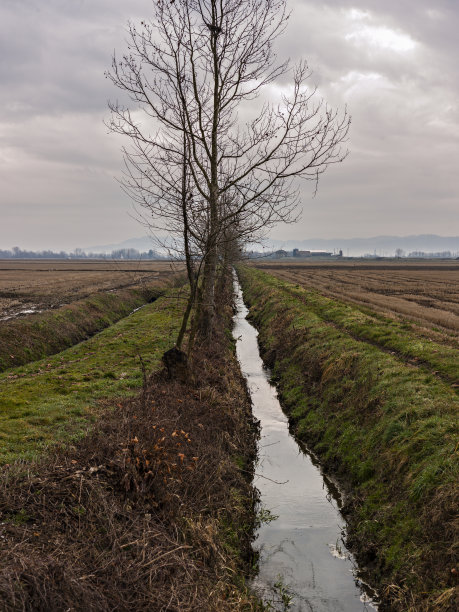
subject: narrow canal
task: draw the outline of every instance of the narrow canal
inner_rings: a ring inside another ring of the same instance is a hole
[[[260,490],[261,503],[268,521],[263,523],[256,533],[255,549],[259,551],[259,572],[252,585],[264,600],[271,603],[272,609],[300,612],[357,612],[377,609],[358,575],[354,560],[344,544],[344,522],[333,492],[305,449],[301,448],[289,432],[287,419],[281,409],[275,388],[270,382],[269,373],[264,366],[259,353],[256,330],[247,320],[248,311],[244,304],[240,286],[235,279],[236,309],[233,334],[237,341],[237,355],[251,395],[254,416],[260,421],[261,433],[259,444],[259,454],[254,485]]]

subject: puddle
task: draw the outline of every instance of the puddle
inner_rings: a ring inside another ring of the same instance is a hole
[[[134,309],[130,312],[128,316],[132,315],[133,314],[146,306],[146,304],[145,304],[141,305],[141,306]]]
[[[37,306],[33,306],[28,308],[20,310],[8,315],[1,317],[0,316],[0,321],[4,321],[16,318],[22,316],[30,314],[35,314],[44,311]]]
[[[234,318],[233,334],[237,340],[237,355],[251,395],[254,416],[260,421],[261,433],[259,444],[259,458],[255,470],[254,484],[260,492],[261,504],[266,521],[257,531],[254,548],[259,551],[259,572],[251,585],[273,609],[300,612],[355,612],[377,610],[374,594],[358,576],[358,569],[351,554],[344,545],[345,523],[339,511],[335,486],[322,476],[318,463],[295,440],[289,432],[287,419],[280,406],[275,388],[270,382],[270,373],[264,366],[259,353],[256,330],[246,319],[248,312],[243,302],[241,288],[235,279],[235,286],[237,313]]]

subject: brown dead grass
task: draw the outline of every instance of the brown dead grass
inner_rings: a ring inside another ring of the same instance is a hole
[[[246,567],[239,551],[244,550],[248,561],[253,519],[253,497],[246,471],[236,468],[235,454],[243,455],[248,473],[255,452],[254,431],[250,424],[250,405],[236,361],[224,347],[225,339],[221,339],[205,357],[198,352],[194,366],[199,375],[196,382],[188,385],[165,380],[162,374],[151,378],[140,397],[118,403],[114,411],[109,410],[91,435],[72,448],[62,449],[55,455],[39,463],[14,465],[2,470],[0,480],[0,609],[10,611],[167,610],[180,612],[195,610],[250,610],[257,608],[240,583],[240,576]]]

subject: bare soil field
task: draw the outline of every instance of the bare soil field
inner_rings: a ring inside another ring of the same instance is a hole
[[[374,262],[370,263],[360,262],[288,262],[272,261],[256,262],[254,265],[284,280],[314,289],[327,296],[369,308],[377,312],[401,319],[407,319],[435,335],[437,340],[441,337],[449,343],[457,341],[459,329],[459,262]]]
[[[102,260],[79,261],[51,260],[0,260],[0,320],[5,320],[21,314],[28,314],[53,308],[79,300],[95,293],[145,285],[166,286],[172,281],[172,277],[180,272],[182,266],[171,262],[155,261],[126,261]]]

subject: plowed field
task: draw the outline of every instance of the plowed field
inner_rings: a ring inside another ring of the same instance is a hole
[[[271,262],[255,263],[256,266],[284,280],[318,291],[323,294],[346,302],[350,302],[393,317],[409,320],[437,337],[442,336],[445,341],[456,344],[458,340],[459,326],[459,262],[451,261],[451,263],[436,262],[423,264],[388,263],[356,264],[344,262],[311,264],[307,263]]]
[[[19,314],[25,314],[49,309],[81,299],[98,292],[104,292],[116,289],[147,285],[166,286],[180,268],[170,262],[154,261],[140,262],[136,261],[120,262],[111,260],[102,261],[24,260],[0,260],[0,320],[13,317]]]

